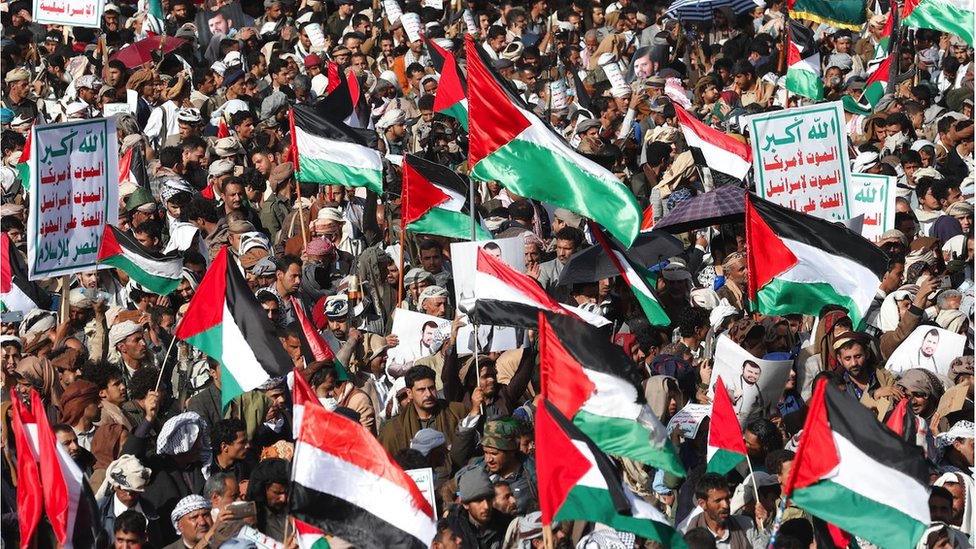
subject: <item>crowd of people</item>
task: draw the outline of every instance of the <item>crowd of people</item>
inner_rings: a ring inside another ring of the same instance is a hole
[[[221,365],[172,335],[215,257],[226,246],[296,368],[325,406],[363,424],[404,470],[432,468],[438,523],[433,548],[498,549],[543,546],[532,420],[540,399],[539,354],[533,330],[519,330],[517,348],[464,356],[457,335],[470,321],[455,300],[450,238],[400,230],[403,155],[412,153],[466,175],[468,171],[466,126],[434,108],[440,79],[431,43],[452,52],[465,67],[464,35],[470,32],[512,92],[577,150],[613,171],[656,222],[681,203],[723,185],[750,186],[703,162],[686,144],[674,110],[679,104],[706,124],[748,142],[739,117],[811,103],[784,90],[786,8],[784,0],[758,0],[748,12],[720,6],[701,21],[679,19],[666,2],[580,0],[367,2],[352,0],[173,0],[105,3],[100,29],[34,23],[30,1],[2,3],[1,226],[17,253],[26,255],[29,194],[17,168],[32,126],[115,116],[121,157],[133,148],[140,158],[120,180],[119,227],[150,252],[182,255],[182,282],[171,295],[155,295],[115,268],[40,281],[44,291],[67,300],[66,306],[2,312],[2,544],[18,547],[17,450],[11,435],[11,400],[38,394],[58,440],[81,469],[97,501],[97,548],[297,547],[288,501],[295,433],[291,376],[277,378],[221,406]],[[504,181],[473,181],[476,211],[495,238],[523,238],[525,272],[556,300],[606,317],[607,336],[627,351],[641,377],[643,397],[664,425],[689,404],[706,404],[718,337],[727,336],[755,358],[792,359],[794,366],[778,402],[758,406],[742,429],[750,463],[722,476],[705,472],[707,421],[692,440],[676,428],[670,435],[689,476],[679,478],[626,459],[616,459],[628,487],[666,514],[691,548],[764,548],[776,527],[775,548],[815,548],[816,520],[782,497],[815,381],[824,378],[885,418],[900,400],[908,400],[931,473],[931,526],[917,546],[924,549],[973,547],[973,309],[973,47],[957,36],[930,29],[902,29],[894,81],[869,114],[847,112],[847,136],[855,171],[896,177],[894,224],[879,240],[891,263],[862,326],[855,326],[842,304],[824,303],[819,315],[764,316],[749,300],[747,261],[751,253],[743,223],[724,224],[680,234],[685,250],[657,266],[656,293],[672,324],[651,325],[622,277],[560,286],[560,276],[572,256],[595,243],[588,219],[506,190]],[[296,179],[288,113],[292,105],[316,105],[343,73],[366,97],[360,125],[375,130],[384,165],[383,192]],[[825,100],[860,99],[887,22],[888,2],[868,3],[869,16],[860,31],[809,22],[821,54]],[[965,336],[965,351],[949,363],[886,370],[902,343],[921,325]],[[555,547],[627,548],[660,546],[607,526],[578,521],[553,525]],[[424,330],[421,341],[404,341],[390,332],[399,309],[449,320],[448,329]],[[316,363],[303,351],[302,312],[323,336],[341,364]],[[180,40],[133,66],[114,55],[140,39],[164,35]],[[391,348],[419,345],[422,359],[387,365]],[[423,38],[418,38],[390,8],[419,16]],[[50,525],[42,521],[36,547],[56,546]],[[756,376],[757,364],[745,363],[742,376]]]

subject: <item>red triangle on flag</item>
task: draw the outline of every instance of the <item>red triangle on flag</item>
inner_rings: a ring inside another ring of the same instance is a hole
[[[130,147],[119,161],[118,170],[119,177],[118,183],[121,185],[128,179],[131,169],[134,147]]]
[[[108,224],[103,234],[99,247],[97,259],[99,261],[112,256],[119,255],[123,253],[121,246],[116,237],[116,228]]]
[[[540,371],[542,396],[549,401],[564,415],[568,418],[574,417],[584,404],[596,390],[596,386],[585,373],[580,363],[564,348],[544,313],[540,311],[538,337],[540,349]]]
[[[708,437],[708,446],[730,451],[745,456],[747,453],[740,424],[722,377],[717,378],[714,388],[714,392]]]
[[[755,300],[758,290],[798,263],[798,259],[768,225],[753,205],[754,195],[747,194],[745,213],[747,242],[750,249],[755,250],[762,250],[761,261],[757,260],[761,254],[748,254],[747,260],[748,288],[750,300]]]
[[[802,439],[797,451],[791,471],[784,490],[784,496],[788,496],[796,489],[802,489],[819,481],[838,466],[840,462],[827,411],[826,400],[827,379],[820,379],[816,385],[804,427]]]
[[[471,36],[467,35],[465,40],[467,57],[469,104],[469,166],[473,167],[481,160],[513,140],[527,128],[531,126],[531,123],[517,107],[487,66],[479,51],[481,46],[475,42]]]
[[[404,227],[419,219],[433,208],[449,200],[449,196],[434,185],[409,164],[406,159],[403,163],[403,176],[401,214]]]
[[[537,477],[540,509],[543,523],[550,524],[572,490],[578,482],[592,467],[592,463],[577,449],[572,440],[556,421],[548,411],[545,399],[538,406],[536,417],[535,430]]]

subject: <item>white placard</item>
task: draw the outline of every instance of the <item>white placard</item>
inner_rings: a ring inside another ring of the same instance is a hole
[[[117,224],[119,207],[118,190],[118,149],[115,118],[111,117],[36,127],[32,130],[30,157],[30,213],[28,217],[28,263],[30,280],[35,280],[97,269],[98,250],[107,224]]]
[[[397,0],[383,0],[383,6],[387,19],[392,26],[403,14],[402,9],[401,9]]]
[[[97,28],[101,27],[103,11],[105,2],[98,0],[34,0],[32,14],[33,22],[39,25],[64,25],[76,27],[82,27]]]
[[[753,162],[757,193],[763,198],[785,207],[832,221],[849,219],[853,216],[847,194],[851,172],[846,130],[846,118],[840,101],[753,115],[744,119],[752,137]]]
[[[847,194],[849,200],[851,217],[863,215],[864,219],[860,234],[870,241],[877,243],[883,233],[894,228],[895,200],[895,190],[897,181],[895,177],[880,175],[854,173],[848,181]]]
[[[103,114],[105,117],[109,117],[120,114],[131,114],[131,106],[127,103],[108,103],[103,105]]]
[[[476,37],[479,33],[479,29],[471,12],[472,11],[465,9],[462,14],[462,18],[466,26],[468,33]]]
[[[607,77],[613,88],[618,88],[627,87],[627,83],[618,63],[614,60],[605,64],[602,66]]]
[[[422,31],[422,24],[419,14],[411,12],[409,13],[402,14],[400,18],[405,32],[409,41],[414,42],[421,39]]]
[[[417,487],[430,504],[432,509],[436,511],[436,503],[434,477],[432,468],[425,468],[421,469],[415,469],[405,470],[405,472],[413,480]]]
[[[712,370],[708,392],[709,397],[714,397],[714,386],[717,379],[722,378],[742,427],[750,418],[766,415],[769,410],[776,407],[789,377],[793,362],[789,360],[764,360],[753,356],[724,334],[719,337],[715,350],[715,363]],[[747,360],[753,364],[746,365]]]
[[[675,414],[668,423],[667,430],[669,436],[676,428],[680,428],[685,440],[692,440],[696,437],[701,424],[706,417],[710,417],[711,411],[711,405],[705,404],[701,404],[689,403]]]
[[[313,47],[317,49],[324,49],[326,45],[326,40],[322,29],[319,23],[310,23],[304,27],[307,35]]]
[[[935,326],[918,326],[896,349],[887,362],[886,369],[897,375],[909,369],[922,368],[936,373],[948,377],[950,364],[954,359],[963,355],[965,349],[966,337]]]
[[[567,104],[567,89],[565,81],[561,79],[558,79],[550,83],[551,110],[558,110],[566,108]]]

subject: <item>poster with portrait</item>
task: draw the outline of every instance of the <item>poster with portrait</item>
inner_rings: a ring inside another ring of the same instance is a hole
[[[937,326],[918,326],[902,344],[898,346],[887,362],[886,368],[896,376],[907,370],[915,368],[923,368],[943,376],[948,376],[950,363],[956,358],[963,355],[967,337],[949,331]]]
[[[449,320],[404,309],[395,309],[391,334],[397,336],[400,344],[388,350],[388,364],[407,365],[411,364],[416,360],[433,354],[431,347],[435,333],[440,329],[449,330],[450,326]]]
[[[479,325],[477,345],[480,353],[501,352],[519,347],[519,330],[513,327],[501,326]],[[456,345],[459,356],[465,356],[473,354],[476,342],[474,327],[469,324],[459,328]]]
[[[719,337],[715,351],[715,359],[709,383],[708,396],[713,398],[715,381],[721,376],[728,391],[741,426],[745,426],[749,419],[769,414],[765,413],[777,405],[788,380],[793,364],[791,360],[765,360],[755,357],[723,334]]]

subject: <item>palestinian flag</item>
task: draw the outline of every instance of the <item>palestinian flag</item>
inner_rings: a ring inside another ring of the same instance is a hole
[[[581,520],[601,523],[621,531],[630,532],[647,539],[657,541],[665,547],[686,547],[681,534],[672,527],[666,516],[649,503],[639,498],[624,484],[618,471],[612,462],[583,431],[567,419],[553,403],[543,400],[537,411],[535,427],[537,477],[540,507],[543,524],[550,524],[555,520]]]
[[[228,252],[225,246],[218,253],[198,287],[181,322],[174,333],[176,337],[187,342],[220,363],[222,403],[223,407],[239,395],[257,388],[274,376],[284,376],[292,367],[292,361],[282,346],[269,319],[248,287],[238,267],[228,259]]]
[[[29,280],[27,266],[23,258],[11,241],[7,233],[3,231],[0,235],[0,301],[3,311],[19,311],[25,314],[35,309],[46,309],[51,305],[52,299],[49,293],[44,290],[37,284]]]
[[[542,394],[555,407],[607,453],[632,459],[678,476],[685,476],[685,470],[675,452],[664,426],[651,410],[644,399],[638,370],[622,348],[612,343],[602,331],[577,320],[563,315],[539,312],[540,369]]]
[[[429,234],[467,240],[492,240],[491,234],[478,222],[475,227],[476,234],[472,235],[470,208],[467,198],[470,182],[460,175],[445,166],[435,163],[413,154],[404,154],[401,212],[402,228],[418,233]]]
[[[801,24],[794,19],[789,19],[787,62],[788,66],[786,74],[786,89],[795,95],[799,95],[820,102],[823,98],[823,85],[820,56],[817,49],[813,31],[809,28]]]
[[[297,318],[301,330],[300,334],[307,361],[324,361],[333,366],[337,372],[337,381],[346,381],[350,380],[348,372],[344,366],[338,359],[321,334],[306,315],[303,306],[291,295],[290,301]]]
[[[643,233],[649,232],[653,230],[654,224],[653,209],[653,205],[648,205],[648,207],[644,210],[641,223],[640,232]]]
[[[59,443],[46,414],[35,414],[37,453],[39,460],[39,471],[44,499],[44,508],[56,538],[61,546],[69,549],[75,546],[82,547],[95,547],[96,532],[101,530],[101,520],[93,494],[83,473],[63,445]],[[45,410],[45,406],[37,392],[32,390],[31,410]]]
[[[139,284],[154,293],[165,296],[175,291],[182,281],[183,259],[178,253],[159,254],[144,247],[131,235],[112,225],[108,225],[99,246],[97,262],[114,267],[123,271]]]
[[[538,323],[538,313],[543,310],[576,318],[598,327],[608,325],[609,321],[602,316],[559,303],[540,286],[537,281],[522,273],[516,271],[508,265],[479,248],[477,254],[474,290],[474,302],[470,305],[468,313],[474,324],[530,328],[535,329]]]
[[[596,240],[610,258],[639,303],[651,325],[660,326],[671,326],[671,321],[663,307],[658,300],[653,287],[657,285],[649,271],[630,259],[623,250],[618,249],[603,233],[597,225],[593,224],[592,229]]]
[[[341,122],[333,122],[319,115],[314,107],[297,105],[290,110],[293,156],[297,181],[340,185],[350,187],[365,187],[382,195],[383,179],[383,166],[382,155],[375,148],[377,136],[375,131],[353,128]]]
[[[304,412],[306,406],[322,406],[321,402],[302,374],[296,369],[293,373],[293,381],[294,385],[292,389],[293,417],[293,424],[295,427],[295,437],[297,438],[301,429]]]
[[[744,179],[747,173],[752,166],[752,150],[750,146],[703,123],[690,114],[676,103],[675,109],[680,127],[688,145],[699,149],[710,168],[721,172],[740,180]]]
[[[748,457],[739,421],[724,383],[720,376],[715,383],[709,428],[707,448],[707,462],[706,471],[725,475]]]
[[[748,255],[748,285],[749,297],[759,313],[779,316],[792,313],[818,315],[822,306],[829,303],[846,307],[855,327],[859,326],[879,287],[889,262],[887,254],[869,241],[842,226],[782,207],[748,193],[746,203],[746,232],[749,249],[763,252]]]
[[[31,167],[31,151],[35,130],[33,124],[27,135],[26,141],[16,167],[21,184],[25,191],[30,191]]]
[[[354,76],[350,78],[333,62],[328,62],[326,70],[328,78],[327,95],[319,99],[313,106],[315,113],[319,116],[336,123],[344,123],[353,128],[365,128],[371,126],[371,119],[369,115],[369,106],[365,103],[365,98],[358,79]]]
[[[865,88],[860,98],[857,100],[846,94],[842,99],[845,110],[854,114],[860,114],[866,116],[871,116],[874,107],[886,93],[890,76],[890,66],[892,55],[888,55],[883,61],[878,64],[874,70],[868,77],[865,83]]]
[[[804,19],[837,27],[852,30],[859,32],[866,21],[867,13],[865,0],[788,0],[788,5],[791,18]]]
[[[974,47],[974,29],[976,29],[976,17],[974,17],[974,3],[970,0],[921,0],[902,21],[903,25],[914,28],[933,29],[948,33],[957,35],[968,43],[970,47]]]
[[[428,46],[428,53],[434,68],[440,75],[434,102],[434,111],[445,114],[454,118],[467,130],[468,126],[467,80],[459,68],[453,53],[441,47],[433,39],[426,39]]]
[[[330,545],[324,533],[319,529],[309,524],[296,519],[295,522],[295,532],[299,549],[328,549]]]
[[[289,501],[291,514],[297,519],[343,539],[357,547],[411,547],[419,549],[429,547],[436,532],[436,517],[433,509],[412,480],[385,451],[379,440],[357,422],[318,406],[307,406],[304,411],[300,430],[296,441]]]
[[[466,41],[469,84],[469,114],[471,126],[469,132],[469,164],[472,178],[484,181],[498,180],[511,192],[523,197],[530,198],[568,209],[603,225],[626,246],[630,246],[639,232],[642,215],[635,198],[626,185],[622,183],[609,171],[575,151],[555,132],[526,106],[491,69],[480,46],[468,34]]]
[[[879,423],[871,410],[822,379],[818,382],[809,405],[809,410],[790,475],[784,490],[784,497],[789,497],[801,508],[817,517],[881,547],[914,547],[930,523],[928,500],[929,471],[921,449],[903,440]]]
[[[34,416],[22,401],[15,389],[11,389],[11,428],[17,456],[16,479],[17,520],[19,525],[20,547],[26,549],[33,546],[32,541],[43,512],[43,495],[38,465],[39,457],[36,422]]]

